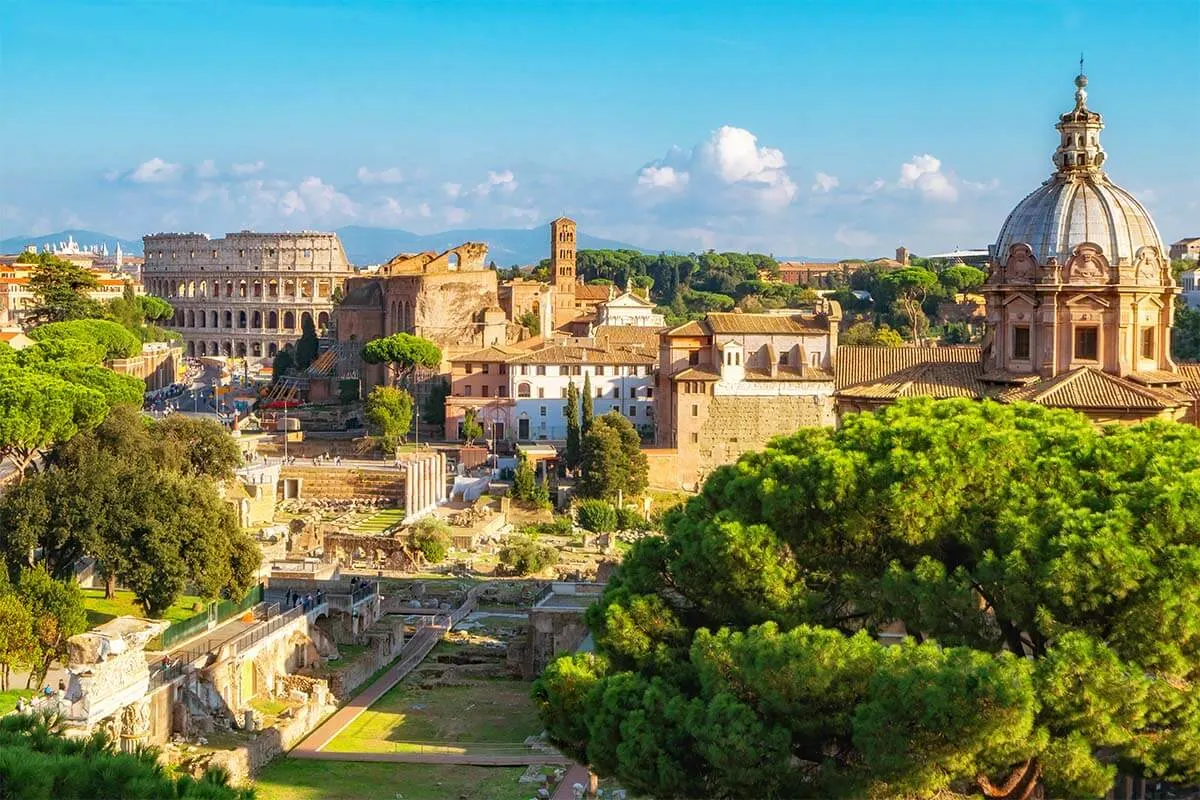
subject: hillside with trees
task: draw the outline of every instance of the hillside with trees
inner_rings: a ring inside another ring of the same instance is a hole
[[[659,797],[923,797],[964,795],[1011,799],[1101,797],[1112,788],[1117,771],[1180,784],[1200,783],[1200,457],[1200,430],[1166,423],[1096,428],[1083,415],[1023,404],[919,399],[847,418],[841,428],[802,430],[713,473],[698,496],[666,518],[665,534],[637,542],[586,617],[597,648],[553,661],[533,689],[552,740],[568,754],[640,795]]]

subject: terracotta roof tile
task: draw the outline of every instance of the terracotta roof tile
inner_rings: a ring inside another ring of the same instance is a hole
[[[648,353],[640,353],[624,348],[611,348],[577,347],[562,345],[551,345],[540,349],[517,355],[509,359],[509,363],[520,364],[590,364],[613,365],[653,365],[657,360],[656,356]]]
[[[1003,392],[999,397],[1006,402],[1024,401],[1055,408],[1129,410],[1163,410],[1180,406],[1184,401],[1179,392],[1149,388],[1092,367],[1080,367],[1065,373],[1025,386]]]
[[[489,346],[489,347],[469,353],[454,357],[450,359],[451,363],[478,362],[486,361],[491,362],[506,361],[516,355],[517,351],[497,346]]]
[[[806,364],[799,368],[784,366],[778,366],[774,376],[766,369],[746,367],[745,376],[747,381],[781,381],[786,382],[805,381],[828,382],[833,380],[833,375],[823,370]]]
[[[940,399],[964,397],[969,398],[979,398],[987,396],[992,391],[981,381],[982,369],[981,364],[927,361],[905,368],[875,380],[858,384],[838,390],[838,395],[843,397],[893,400],[910,397],[929,397]]]
[[[808,333],[823,334],[828,331],[825,323],[815,318],[802,315],[719,313],[708,314],[701,324],[714,334],[799,334]]]
[[[666,332],[669,336],[705,336],[709,335],[707,330],[697,321],[693,320],[671,329]]]
[[[1177,366],[1179,371],[1179,375],[1183,380],[1180,388],[1185,391],[1193,395],[1200,397],[1200,363],[1179,363]]]
[[[881,381],[899,372],[928,363],[946,363],[978,366],[978,376],[982,377],[981,353],[978,346],[916,347],[839,346],[835,355],[834,372],[837,391],[857,385]]]
[[[596,344],[601,347],[618,346],[627,346],[653,350],[657,351],[659,344],[659,335],[665,328],[645,326],[631,326],[603,325],[595,327],[593,332]]]
[[[581,300],[609,300],[612,289],[611,285],[598,285],[578,284],[575,288],[575,298]]]
[[[1142,385],[1175,385],[1183,383],[1184,379],[1181,374],[1164,370],[1147,370],[1133,373],[1127,376],[1129,380]]]
[[[700,380],[704,381],[709,380],[716,381],[720,379],[719,373],[704,368],[688,366],[682,369],[671,376],[672,380]]]

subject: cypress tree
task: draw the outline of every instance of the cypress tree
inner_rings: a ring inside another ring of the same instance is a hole
[[[572,380],[567,387],[566,408],[567,429],[565,459],[567,468],[573,470],[577,467],[580,456],[581,432],[580,417],[579,394]]]
[[[581,434],[586,435],[591,427],[593,416],[593,405],[592,390],[590,380],[590,375],[585,375],[582,397]]]

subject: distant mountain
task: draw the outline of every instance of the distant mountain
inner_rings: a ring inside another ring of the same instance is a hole
[[[440,252],[467,242],[481,242],[489,245],[488,261],[494,260],[499,266],[534,264],[549,256],[550,246],[548,226],[531,229],[464,229],[421,235],[398,229],[388,229],[357,226],[346,226],[336,230],[352,263],[362,265],[383,263],[400,253],[431,251]],[[633,245],[580,233],[578,245],[582,249],[621,249],[644,250]]]
[[[38,236],[17,236],[0,240],[0,253],[11,254],[22,252],[30,245],[36,245],[39,251],[47,244],[55,245],[67,241],[68,237],[73,238],[78,245],[85,248],[95,245],[107,245],[110,253],[114,252],[119,242],[123,253],[141,256],[143,248],[142,240],[121,239],[113,235],[78,229],[70,229],[59,232]]]

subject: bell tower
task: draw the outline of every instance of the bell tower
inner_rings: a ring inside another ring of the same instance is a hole
[[[576,271],[576,222],[564,216],[550,222],[550,264],[551,282],[554,298],[554,326],[561,325],[576,316],[575,301]]]

